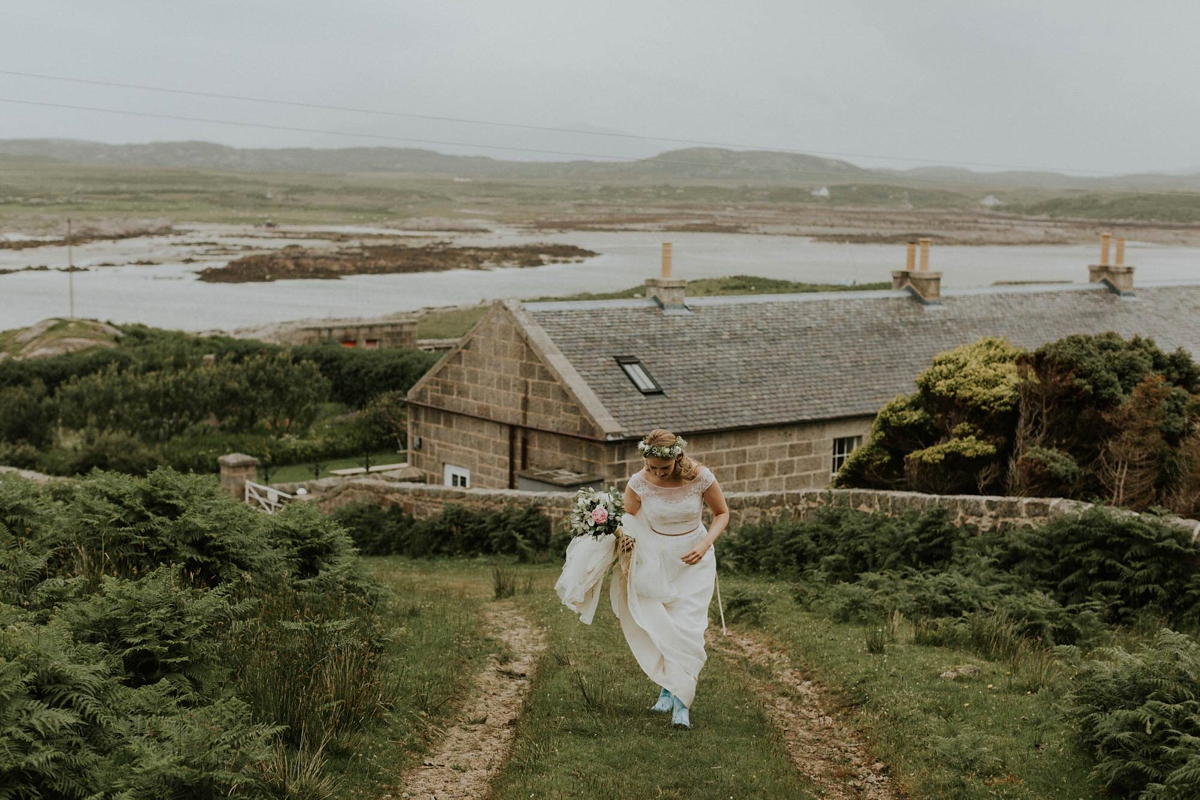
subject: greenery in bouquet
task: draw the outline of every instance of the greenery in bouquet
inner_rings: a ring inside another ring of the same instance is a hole
[[[592,488],[584,488],[579,490],[569,518],[572,536],[590,535],[597,537],[609,534],[616,534],[624,511],[623,499],[613,486],[606,491],[598,491]]]

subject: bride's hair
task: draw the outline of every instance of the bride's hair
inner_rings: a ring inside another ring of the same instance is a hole
[[[675,460],[675,469],[673,473],[673,477],[677,476],[686,481],[690,481],[696,478],[701,466],[697,461],[682,452]],[[678,438],[674,433],[664,429],[655,429],[642,440],[648,447],[659,447],[668,448],[674,445]]]

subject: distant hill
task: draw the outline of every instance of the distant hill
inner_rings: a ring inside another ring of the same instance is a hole
[[[105,166],[196,169],[243,172],[334,173],[386,172],[419,176],[463,177],[476,179],[681,182],[699,181],[801,185],[885,183],[902,186],[969,189],[1030,188],[1135,191],[1200,190],[1200,174],[1146,174],[1094,178],[1033,171],[980,172],[954,167],[921,167],[907,170],[867,169],[842,160],[771,151],[743,151],[718,148],[689,148],[670,151],[643,160],[618,162],[578,160],[555,162],[507,161],[488,157],[448,155],[425,149],[380,147],[323,149],[312,148],[242,149],[202,141],[115,145],[68,139],[0,139],[0,158]]]

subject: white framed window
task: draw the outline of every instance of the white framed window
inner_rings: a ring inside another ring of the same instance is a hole
[[[470,488],[470,470],[446,463],[444,466],[444,485],[449,487],[460,488]]]
[[[849,437],[838,437],[833,440],[833,445],[832,466],[831,475],[836,475],[851,453],[861,445],[862,440],[862,436],[851,436]]]

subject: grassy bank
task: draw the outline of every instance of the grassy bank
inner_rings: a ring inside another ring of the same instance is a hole
[[[728,576],[722,581],[729,594],[747,590],[766,600],[759,626],[740,621],[774,643],[812,678],[830,687],[844,714],[869,737],[875,755],[889,765],[894,782],[912,798],[1078,798],[1099,796],[1100,786],[1088,776],[1094,762],[1076,746],[1071,727],[1058,708],[1070,685],[1066,671],[1053,671],[1039,692],[1030,686],[1032,676],[1003,661],[991,661],[955,649],[915,644],[913,625],[905,620],[894,626],[841,623],[798,609],[786,584],[766,579]],[[883,652],[869,652],[867,634],[884,629]],[[952,669],[961,675],[953,679],[939,677]]]
[[[389,596],[380,614],[391,632],[386,649],[389,667],[385,677],[391,704],[381,724],[363,732],[353,746],[331,759],[329,769],[340,781],[337,797],[355,800],[377,799],[382,791],[399,793],[398,776],[414,764],[457,710],[474,676],[497,646],[479,626],[479,605],[486,600],[490,573],[455,562],[418,562],[397,558],[372,558],[365,561],[369,574],[387,590]]]

